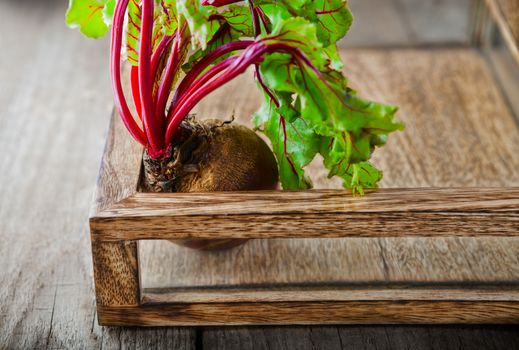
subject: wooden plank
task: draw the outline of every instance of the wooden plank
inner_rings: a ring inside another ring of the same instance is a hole
[[[471,49],[438,49],[434,50],[400,50],[349,52],[346,56],[346,72],[353,86],[365,96],[400,106],[399,116],[406,124],[406,130],[391,136],[386,146],[374,153],[374,162],[384,170],[383,187],[503,187],[519,186],[519,134],[516,121],[509,109],[491,72],[481,54]]]
[[[495,326],[422,326],[391,326],[369,325],[371,326],[311,327],[249,327],[215,328],[203,329],[203,348],[208,350],[223,349],[232,350],[255,349],[288,349],[311,350],[318,348],[330,350],[349,349],[371,350],[388,349],[436,349],[441,350],[476,349],[514,349],[519,347],[519,334],[517,327]]]
[[[459,323],[485,323],[490,324],[519,323],[519,302],[493,302],[489,301],[476,303],[472,301],[407,301],[403,302],[369,301],[358,301],[344,302],[335,301],[331,302],[293,302],[247,303],[173,304],[148,304],[137,307],[101,307],[98,311],[101,324],[107,324],[121,326],[138,324],[143,326],[176,325],[236,325],[283,324],[368,324],[373,322],[387,324],[412,323],[423,323],[427,324],[440,323],[454,324]]]
[[[485,53],[501,86],[504,95],[516,119],[519,120],[519,99],[516,97],[519,96],[519,66],[503,43],[496,46],[491,46],[485,47]]]
[[[186,327],[159,327],[155,328],[121,327],[100,327],[103,331],[102,336],[99,340],[99,349],[155,349],[159,350],[182,349],[200,349],[197,345],[197,338],[196,333],[199,331],[187,329]]]
[[[505,301],[519,302],[519,280],[515,286],[508,285],[482,286],[468,286],[464,288],[447,284],[433,287],[418,284],[408,286],[388,283],[373,286],[359,283],[355,286],[343,286],[338,284],[334,286],[312,286],[288,287],[272,285],[265,287],[253,287],[245,288],[241,286],[230,287],[217,286],[202,288],[146,288],[142,290],[143,296],[142,300],[144,304],[157,304],[172,303],[179,304],[202,303],[233,303],[280,302],[289,300],[297,302],[334,301],[407,301],[411,300],[420,301]]]
[[[351,342],[341,344],[338,331],[336,327],[323,327],[315,326],[311,327],[285,326],[283,327],[243,327],[221,328],[207,328],[203,330],[202,336],[203,342],[202,341],[203,349],[222,349],[233,350],[256,349],[284,349],[313,350],[317,348],[329,350],[346,349],[360,349],[360,347],[353,347]]]
[[[342,327],[338,329],[338,334],[342,343],[357,349],[440,349],[444,350],[465,349],[511,349],[519,347],[519,335],[517,327],[503,326],[479,326],[464,326],[460,327],[444,326],[418,327],[409,326],[405,327],[394,327],[390,328],[381,326],[367,327]]]
[[[139,193],[115,204],[108,209],[101,212],[94,218],[95,228],[102,227],[103,219],[140,218],[162,216],[189,220],[189,217],[235,215],[283,215],[313,213],[318,214],[335,213],[339,214],[360,213],[436,212],[440,213],[451,212],[508,214],[512,215],[518,210],[519,200],[519,187],[508,188],[421,188],[368,190],[365,196],[352,196],[350,191],[325,190],[305,191],[252,191],[205,193]]]
[[[460,236],[519,236],[519,189],[505,189],[436,189],[380,190],[359,198],[352,197],[348,192],[328,190],[289,193],[276,191],[265,192],[192,194],[179,196],[174,194],[159,196],[153,194],[133,196],[91,218],[92,238],[99,241],[112,241],[138,239],[169,239],[212,238],[216,236],[223,238],[273,238],[318,237],[322,238],[351,237]]]

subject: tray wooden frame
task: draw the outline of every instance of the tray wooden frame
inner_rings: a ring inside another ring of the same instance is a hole
[[[189,325],[398,323],[519,323],[519,290],[516,285],[509,288],[476,285],[464,289],[463,293],[451,288],[447,294],[443,287],[400,286],[392,291],[386,291],[382,300],[366,298],[361,290],[324,288],[312,291],[293,288],[283,291],[255,290],[244,296],[238,291],[229,291],[229,297],[216,296],[214,300],[193,298],[186,302],[165,303],[147,300],[141,293],[138,248],[139,240],[199,238],[209,238],[216,233],[222,238],[261,238],[426,236],[430,237],[461,236],[519,236],[519,188],[426,188],[382,189],[373,191],[364,197],[353,197],[340,190],[323,190],[290,192],[270,191],[249,193],[151,194],[139,192],[142,148],[129,138],[119,118],[112,117],[90,220],[93,259],[98,318],[100,325],[148,326]],[[378,291],[376,285],[369,290]],[[477,29],[483,26],[476,21]],[[283,225],[284,220],[292,225]]]
[[[113,117],[90,221],[98,317],[101,325],[142,325],[147,326],[170,325],[358,323],[507,323],[519,321],[519,290],[512,286],[508,289],[472,286],[473,301],[452,291],[442,296],[442,287],[421,289],[413,286],[400,286],[386,301],[374,300],[348,290],[323,288],[310,293],[296,288],[284,291],[257,290],[233,303],[216,296],[212,302],[178,302],[173,304],[150,302],[142,298],[139,276],[138,240],[148,239],[209,238],[216,232],[220,237],[247,238],[347,237],[356,236],[380,237],[401,236],[519,236],[519,188],[457,188],[379,189],[364,197],[353,197],[341,190],[302,191],[292,192],[269,191],[252,193],[146,194],[138,191],[142,150],[128,137],[119,119]],[[279,224],[288,219],[293,225]],[[299,226],[295,230],[293,224],[296,218]],[[268,225],[275,220],[276,226]]]

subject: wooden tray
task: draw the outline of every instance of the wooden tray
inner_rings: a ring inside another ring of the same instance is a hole
[[[310,167],[317,191],[178,194],[150,194],[138,192],[142,150],[128,135],[118,117],[112,120],[91,218],[91,233],[99,324],[109,325],[325,324],[330,323],[519,323],[519,126],[486,58],[477,48],[456,48],[416,49],[351,50],[344,52],[347,73],[353,85],[365,96],[401,106],[399,116],[407,125],[406,131],[391,136],[387,146],[376,152],[374,162],[386,172],[380,188],[362,197],[353,197],[342,189],[324,189],[326,173],[315,164]],[[230,116],[233,112],[245,122],[261,101],[251,78],[241,78],[224,91],[215,92],[196,112],[205,118]],[[255,238],[243,247],[224,252],[203,253],[176,246],[165,240],[181,238],[215,238],[228,237]]]

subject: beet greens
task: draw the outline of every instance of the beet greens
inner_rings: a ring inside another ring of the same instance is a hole
[[[131,135],[146,148],[151,157],[159,159],[168,156],[180,125],[196,104],[213,91],[253,67],[256,81],[264,96],[263,106],[253,117],[254,126],[270,139],[278,164],[281,182],[285,189],[311,188],[311,183],[304,173],[304,168],[320,153],[330,176],[342,177],[345,187],[361,193],[364,188],[375,188],[383,173],[369,162],[373,149],[384,144],[389,133],[403,128],[394,118],[397,108],[362,99],[350,88],[342,72],[343,65],[336,44],[347,32],[353,20],[345,0],[251,0],[247,1],[225,0],[71,0],[66,22],[90,37],[102,37],[111,25],[111,72],[116,107]],[[123,57],[130,64],[131,92],[137,115],[132,115],[121,81],[121,62]]]

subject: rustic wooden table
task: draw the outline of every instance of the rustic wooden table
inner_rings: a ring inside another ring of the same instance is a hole
[[[510,326],[374,326],[284,327],[181,328],[104,328],[97,325],[92,277],[92,268],[87,221],[89,207],[112,106],[112,96],[108,79],[108,46],[106,41],[98,42],[83,40],[78,33],[66,30],[62,21],[67,1],[0,1],[0,148],[2,152],[0,163],[0,349],[125,348],[232,349],[281,348],[286,349],[395,348],[428,349],[432,348],[503,349],[519,348],[519,328]],[[407,18],[390,29],[397,34],[394,44],[416,40],[421,36],[410,29],[417,25]],[[401,16],[411,9],[413,1],[393,0]],[[397,15],[392,7],[386,7],[385,3],[379,9],[383,16]],[[369,28],[363,35],[377,37]],[[429,39],[438,33],[429,31]]]

